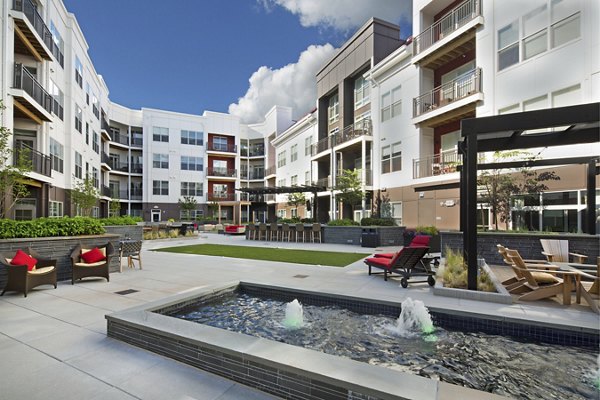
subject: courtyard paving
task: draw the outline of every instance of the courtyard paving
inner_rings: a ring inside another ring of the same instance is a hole
[[[574,327],[598,329],[600,324],[599,316],[583,305],[565,306],[553,301],[506,305],[434,296],[426,283],[415,283],[403,290],[397,280],[384,281],[381,276],[369,276],[361,260],[344,268],[155,252],[149,250],[164,247],[202,243],[212,243],[310,249],[371,254],[374,249],[343,245],[247,241],[241,236],[227,236],[208,233],[195,238],[143,242],[143,270],[123,268],[123,273],[112,273],[109,284],[104,280],[88,280],[72,285],[68,282],[60,282],[57,289],[42,287],[33,290],[26,298],[16,293],[6,293],[0,300],[0,399],[175,399],[230,400],[243,398],[247,400],[275,398],[264,393],[107,337],[105,315],[185,291],[238,280],[399,302],[408,297],[421,300],[429,307],[467,311]],[[115,293],[131,288],[137,292],[125,295]]]

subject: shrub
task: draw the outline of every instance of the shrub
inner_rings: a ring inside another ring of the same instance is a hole
[[[98,219],[86,217],[65,217],[63,218],[40,218],[28,221],[17,221],[6,219],[0,220],[0,239],[21,238],[52,237],[69,236],[92,235],[102,234],[106,231]]]
[[[168,236],[171,238],[176,238],[180,235],[179,234],[178,230],[171,230],[168,232]]]
[[[357,226],[360,224],[359,223],[353,220],[349,219],[341,219],[339,220],[332,220],[327,223],[328,226]]]
[[[462,254],[449,248],[446,248],[445,255],[446,255],[445,260],[446,261],[442,276],[445,287],[467,289],[467,284],[468,274],[467,267]],[[479,270],[477,286],[479,291],[494,292],[496,291],[493,283],[489,275],[485,271]]]
[[[301,221],[299,218],[295,217],[293,218],[281,218],[277,220],[278,223],[282,223],[293,224],[300,223]]]
[[[394,226],[396,225],[394,219],[390,218],[362,218],[361,221],[361,225],[364,226]]]
[[[99,219],[102,225],[106,226],[119,225],[135,225],[139,222],[141,222],[144,220],[140,217],[124,216],[117,217],[112,217]]]
[[[439,232],[439,230],[434,226],[417,226],[415,229],[416,232],[427,235],[432,236],[436,236]]]

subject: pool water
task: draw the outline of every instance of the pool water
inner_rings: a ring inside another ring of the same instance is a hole
[[[465,332],[446,330],[436,325],[434,334],[426,335],[417,332],[402,337],[395,329],[396,320],[387,316],[359,314],[337,306],[303,306],[305,325],[298,329],[288,329],[283,325],[286,303],[278,300],[254,297],[247,294],[232,294],[210,302],[172,312],[172,316],[215,327],[298,346],[451,383],[518,399],[598,399],[600,395],[596,382],[598,349],[526,342],[506,337],[475,332]]]

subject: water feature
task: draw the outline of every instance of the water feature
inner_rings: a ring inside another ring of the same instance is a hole
[[[170,313],[170,315],[207,325],[320,351],[326,353],[454,384],[520,399],[576,399],[597,398],[599,394],[594,377],[590,376],[590,371],[595,368],[598,349],[526,342],[496,335],[457,331],[435,326],[435,341],[427,341],[433,326],[425,317],[426,309],[416,301],[403,303],[403,314],[398,319],[382,315],[359,314],[338,306],[315,306],[303,301],[302,309],[303,321],[309,326],[302,329],[287,329],[285,325],[287,304],[283,301],[241,293],[224,296],[216,301],[208,302],[194,309],[186,308]],[[292,314],[299,312],[294,304]]]
[[[304,326],[303,307],[297,299],[294,299],[293,301],[286,304],[285,311],[285,317],[282,322],[283,326],[289,329],[298,329]]]

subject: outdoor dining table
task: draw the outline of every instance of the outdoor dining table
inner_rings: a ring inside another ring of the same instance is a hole
[[[580,303],[582,296],[590,306],[594,312],[600,314],[600,309],[598,305],[598,300],[596,300],[591,296],[592,294],[599,295],[600,290],[600,262],[598,265],[560,262],[551,263],[559,267],[559,270],[573,272],[572,276],[575,282],[576,296],[577,303]],[[582,277],[593,280],[593,284],[589,290],[586,290],[581,284]],[[571,278],[567,279],[567,275],[565,275],[565,292],[571,290]],[[564,304],[570,304],[570,298],[568,302],[565,301]],[[596,269],[595,276],[592,270]]]

